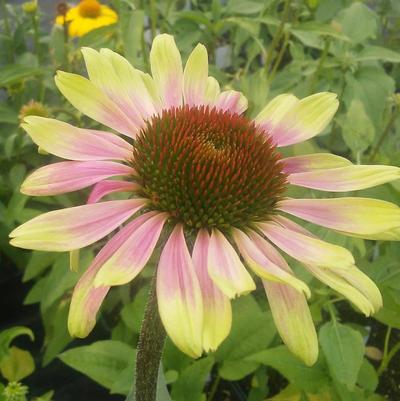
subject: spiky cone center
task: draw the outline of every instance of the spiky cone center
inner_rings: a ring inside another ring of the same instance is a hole
[[[100,15],[101,11],[101,7],[100,3],[96,0],[81,0],[80,4],[79,5],[79,13],[81,17],[88,18],[96,18]]]
[[[155,116],[146,123],[146,127],[141,130],[134,143],[132,164],[136,172],[134,179],[143,187],[141,195],[149,199],[150,208],[168,212],[176,221],[184,224],[188,229],[209,228],[216,227],[222,229],[233,227],[243,228],[248,226],[253,222],[267,220],[274,211],[276,205],[285,189],[286,183],[286,176],[282,171],[280,156],[267,133],[245,117],[205,106],[197,107],[184,106],[163,111],[161,115]]]

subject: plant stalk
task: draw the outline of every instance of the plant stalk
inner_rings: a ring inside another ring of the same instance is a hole
[[[158,373],[164,345],[166,334],[159,315],[158,310],[156,291],[156,275],[154,275],[151,285],[145,310],[139,337],[137,351],[135,375],[135,401],[156,401],[157,385]]]

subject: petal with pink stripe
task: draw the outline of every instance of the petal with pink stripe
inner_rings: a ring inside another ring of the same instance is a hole
[[[281,201],[278,206],[280,210],[316,224],[340,231],[349,235],[355,234],[359,236],[373,234],[377,234],[391,230],[400,226],[400,207],[392,203],[385,201],[365,198],[345,197],[346,198],[326,199],[286,199]]]
[[[303,234],[272,222],[266,223],[258,223],[258,226],[266,237],[272,242],[286,253],[301,262],[325,266],[330,268],[339,269],[347,269],[354,265],[354,259],[351,253],[345,248],[332,244],[323,241]]]
[[[339,105],[336,94],[327,92],[322,92],[307,97],[299,101],[292,95],[285,94],[277,97],[270,102],[260,113],[254,120],[273,138],[273,142],[278,146],[285,146],[305,141],[317,135],[324,130],[331,120],[337,110]]]
[[[64,122],[53,119],[45,118],[37,116],[29,116],[24,119],[22,127],[39,147],[47,152],[66,159],[81,161],[100,160],[127,160],[131,157],[132,149],[132,145],[116,135],[111,133],[95,130],[78,128]]]
[[[211,351],[215,351],[220,344],[228,335],[231,329],[232,317],[231,305],[229,300],[218,288],[211,279],[208,272],[208,256],[209,236],[206,230],[202,229],[198,233],[193,250],[192,259],[199,282],[202,294],[203,304],[203,321],[202,340],[203,348],[206,352]]]
[[[131,222],[114,235],[100,251],[96,256],[84,274],[82,275],[74,289],[72,297],[68,320],[68,328],[71,335],[77,337],[86,337],[94,327],[97,313],[104,299],[110,288],[109,286],[95,287],[94,282],[96,275],[105,262],[110,259],[119,248],[124,245],[126,240],[136,228],[137,222]],[[148,213],[139,217],[142,223],[152,215]]]
[[[131,281],[137,276],[147,263],[151,256],[157,243],[165,222],[168,217],[168,213],[160,213],[150,212],[135,219],[130,225],[134,225],[135,227],[125,241],[101,267],[96,276],[95,283],[95,287],[123,285]]]
[[[87,203],[95,203],[102,199],[105,196],[112,193],[125,192],[133,192],[140,188],[138,184],[126,181],[108,180],[103,180],[105,181],[98,182],[93,188],[88,198]]]
[[[209,244],[208,261],[208,271],[211,278],[221,291],[230,298],[233,298],[250,292],[256,288],[254,281],[241,262],[237,253],[230,243],[218,229],[213,229]]]
[[[55,80],[56,85],[65,98],[78,110],[89,117],[121,133],[130,137],[135,137],[140,127],[132,120],[105,94],[89,80],[76,74],[58,71]]]
[[[34,196],[44,196],[60,194],[75,191],[92,185],[107,178],[114,176],[133,174],[134,170],[130,167],[119,163],[108,161],[68,161],[51,164],[38,169],[28,176],[22,184],[20,189],[23,194]]]
[[[282,262],[278,264],[274,263],[268,256],[273,250],[272,246],[259,235],[253,231],[249,234],[251,237],[247,235],[242,231],[237,229],[233,229],[232,234],[241,254],[249,267],[258,275],[262,278],[272,281],[284,283],[289,285],[298,291],[303,293],[310,297],[311,293],[307,285],[303,282],[295,277],[293,274],[289,273],[285,262],[285,268],[282,268]]]
[[[287,174],[309,172],[317,170],[328,169],[349,166],[353,164],[348,160],[342,157],[333,154],[327,153],[316,153],[312,154],[283,158],[282,161],[283,171]]]
[[[198,44],[189,56],[184,70],[183,79],[183,91],[185,104],[192,106],[196,106],[205,104],[205,96],[208,74],[208,57],[207,50],[204,45]]]
[[[183,74],[182,63],[180,53],[175,43],[173,36],[166,34],[156,35],[153,41],[150,53],[150,61],[152,76],[157,86],[165,108],[178,107],[182,105],[183,85]]]
[[[48,212],[32,219],[18,227],[10,233],[11,240],[10,243],[14,246],[27,249],[31,249],[47,251],[69,251],[82,248],[97,241],[105,236],[115,229],[145,205],[146,199],[132,199],[128,200],[118,200],[80,206]]]
[[[292,353],[301,359],[306,365],[310,366],[314,364],[318,357],[318,341],[317,336],[310,312],[305,296],[286,284],[263,280],[263,282],[275,324],[282,339]]]
[[[290,184],[319,190],[335,192],[344,192],[369,188],[396,180],[400,178],[400,167],[377,165],[353,165],[351,166],[334,168],[330,169],[325,169],[301,173],[293,173],[288,176],[288,181]]]
[[[248,106],[248,101],[246,97],[240,92],[233,90],[228,90],[220,93],[215,101],[214,106],[218,109],[232,113],[242,114],[246,110]]]
[[[184,236],[182,225],[178,224],[174,229],[163,249],[161,254],[157,272],[157,294],[158,306],[160,317],[169,336],[176,346],[183,352],[192,357],[197,358],[202,354],[203,305],[201,291],[200,287]]]

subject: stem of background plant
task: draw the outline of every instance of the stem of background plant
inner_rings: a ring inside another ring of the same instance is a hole
[[[377,372],[379,376],[385,371],[390,363],[391,359],[395,356],[398,351],[400,351],[400,342],[398,342],[389,352],[389,344],[391,332],[392,328],[389,326],[386,333],[384,345],[383,357],[380,365]]]
[[[158,373],[166,334],[159,316],[158,309],[156,291],[156,273],[152,280],[143,319],[137,348],[136,365],[134,381],[134,401],[156,401]],[[133,399],[128,396],[127,400]]]
[[[208,401],[213,401],[215,395],[218,388],[219,384],[221,380],[221,376],[219,375],[218,374],[214,381],[208,397],[207,400]]]
[[[154,0],[150,0],[150,21],[152,38],[153,41],[156,35],[157,26],[158,14],[156,6],[156,1]]]
[[[328,54],[331,42],[330,38],[328,37],[329,38],[325,38],[325,42],[323,50],[318,62],[317,67],[310,81],[309,88],[308,92],[311,94],[314,90],[323,66]]]
[[[281,63],[284,54],[287,48],[289,41],[289,36],[290,36],[288,32],[284,33],[284,38],[283,43],[281,47],[277,56],[271,72],[267,77],[268,82],[271,83],[273,80]]]
[[[372,162],[375,158],[381,146],[384,142],[386,138],[389,134],[393,125],[395,122],[399,114],[400,110],[399,106],[397,105],[396,105],[394,110],[389,121],[381,135],[374,149],[371,153],[369,160],[369,162]]]
[[[265,67],[264,65],[266,75],[268,76],[274,53],[275,49],[281,38],[282,34],[284,30],[284,26],[287,21],[289,13],[291,0],[285,0],[284,6],[282,14],[281,22],[277,30],[274,35],[267,51],[267,56],[265,62]]]
[[[9,38],[10,42],[6,44],[6,50],[7,59],[8,63],[12,63],[14,60],[14,54],[13,47],[11,44],[12,37],[11,32],[11,30],[8,18],[8,12],[7,12],[5,0],[0,0],[1,12],[3,18],[4,34]]]

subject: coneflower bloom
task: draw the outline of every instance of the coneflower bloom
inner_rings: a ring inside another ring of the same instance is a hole
[[[59,90],[80,112],[125,136],[99,130],[77,128],[57,120],[31,116],[26,118],[24,127],[35,143],[48,152],[68,160],[41,168],[31,174],[22,185],[21,191],[27,195],[44,196],[64,193],[95,185],[86,205],[48,212],[25,223],[11,233],[11,244],[22,248],[49,251],[72,251],[92,244],[119,228],[117,232],[103,247],[80,279],[73,293],[69,317],[69,331],[73,336],[84,337],[92,330],[100,306],[110,287],[129,283],[141,272],[160,241],[162,247],[157,272],[157,296],[160,316],[168,334],[177,347],[190,356],[197,357],[205,351],[215,350],[229,333],[231,325],[231,299],[254,290],[256,286],[251,272],[262,279],[278,331],[290,350],[308,364],[314,363],[318,353],[317,337],[306,299],[311,294],[308,286],[295,276],[278,249],[302,263],[308,271],[346,297],[367,316],[374,312],[382,305],[381,295],[372,281],[356,267],[352,254],[342,247],[325,242],[285,216],[293,216],[329,228],[345,235],[373,239],[400,239],[400,208],[382,200],[350,197],[322,199],[288,199],[285,190],[291,185],[333,192],[354,191],[389,182],[400,177],[400,169],[392,166],[356,165],[341,157],[323,153],[283,158],[276,149],[313,138],[326,127],[339,107],[335,94],[324,92],[300,100],[291,94],[278,95],[252,120],[244,116],[248,100],[235,90],[221,91],[217,81],[208,75],[207,51],[201,43],[195,47],[183,69],[180,54],[172,36],[164,34],[154,38],[150,55],[152,77],[135,69],[121,56],[107,49],[96,51],[88,48],[82,49],[89,78],[59,71],[55,80]],[[128,199],[104,201],[104,196],[124,191]]]
[[[61,15],[57,16],[56,20],[56,24],[61,25],[68,24],[68,35],[72,37],[80,37],[95,29],[116,23],[118,20],[118,16],[116,12],[106,5],[100,3],[96,0],[81,0],[79,4],[71,8],[66,12],[65,16]]]

